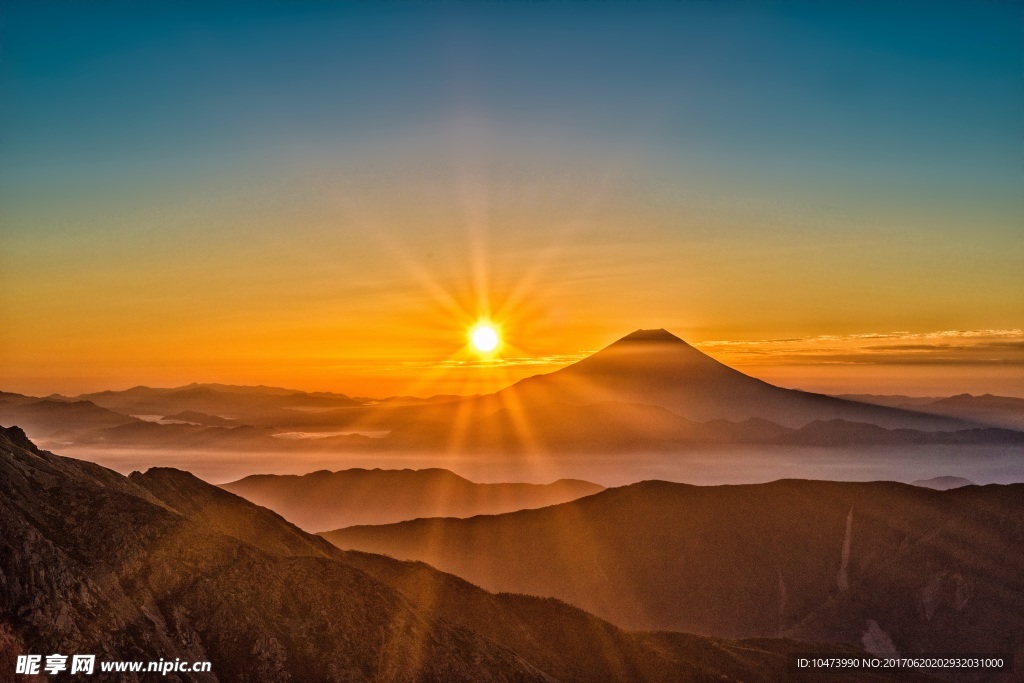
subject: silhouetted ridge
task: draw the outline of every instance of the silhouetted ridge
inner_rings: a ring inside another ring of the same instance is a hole
[[[171,673],[163,678],[170,683],[197,681],[350,681],[354,683],[625,683],[742,680],[752,683],[770,683],[786,678],[785,652],[808,651],[810,645],[781,640],[735,643],[672,633],[632,633],[558,601],[491,593],[429,567],[362,553],[345,553],[289,524],[281,517],[179,470],[156,468],[127,477],[93,464],[14,445],[26,441],[19,429],[0,430],[0,657],[1,679],[10,681],[16,655],[37,652],[90,652],[100,660],[211,661],[212,674],[199,676]],[[96,683],[146,680],[142,677],[103,672],[97,661]],[[858,655],[851,647],[816,645],[814,650],[837,656]],[[880,680],[874,674],[812,680]]]
[[[464,519],[421,519],[383,526],[350,528],[322,535],[340,547],[421,562],[462,577],[489,590],[557,598],[629,628],[688,631],[718,637],[787,637],[810,642],[842,642],[878,650],[878,632],[902,654],[941,652],[1024,652],[1024,485],[969,486],[942,492],[894,482],[831,482],[786,479],[766,484],[705,487],[647,480],[551,507]]]
[[[353,468],[336,472],[321,471],[305,475],[253,475],[220,486],[224,489],[277,512],[301,528],[314,531],[364,524],[381,524],[423,517],[466,517],[481,514],[494,514],[527,508],[536,508],[569,501],[604,490],[602,486],[579,480],[562,480],[549,484],[503,483],[478,484],[445,469],[397,470]]]

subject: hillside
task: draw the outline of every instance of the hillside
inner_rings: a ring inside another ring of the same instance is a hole
[[[306,531],[317,531],[361,524],[380,524],[424,517],[465,517],[541,507],[569,501],[601,491],[605,487],[578,480],[561,480],[548,484],[501,483],[489,484],[474,483],[445,469],[408,470],[362,469],[357,468],[337,472],[319,471],[304,475],[253,475],[220,487],[276,512]]]
[[[212,674],[165,676],[167,681],[595,681],[771,681],[787,675],[785,653],[809,646],[787,641],[728,642],[673,634],[630,633],[557,601],[492,594],[422,565],[409,565],[386,558],[343,552],[285,522],[280,516],[178,470],[156,469],[127,478],[99,466],[39,451],[18,428],[0,429],[0,573],[0,664],[8,674],[18,653],[91,652],[99,661],[176,659],[213,662]],[[852,674],[826,680],[888,680],[885,675]],[[132,675],[98,673],[89,680],[142,680]],[[825,651],[840,655],[851,651],[833,647]]]
[[[900,653],[957,652],[1018,652],[1024,645],[1024,485],[967,487],[944,492],[890,482],[850,483],[790,480],[758,485],[701,487],[653,481],[608,490],[580,500],[538,510],[466,519],[428,519],[374,527],[356,527],[323,534],[337,546],[422,561],[493,590],[557,597],[628,628],[679,630],[726,637],[784,636],[815,641],[838,641],[883,650],[891,646]]]

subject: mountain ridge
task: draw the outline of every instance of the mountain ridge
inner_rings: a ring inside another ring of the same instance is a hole
[[[492,590],[556,597],[628,628],[680,630],[718,637],[789,637],[809,641],[835,641],[868,646],[865,638],[881,629],[901,653],[956,652],[1024,652],[1024,509],[1024,485],[987,485],[940,491],[892,482],[853,483],[785,479],[767,484],[696,486],[652,480],[607,490],[585,498],[546,508],[464,519],[426,519],[374,527],[358,527],[321,534],[339,547],[428,563]]]
[[[580,480],[561,479],[548,484],[500,483],[479,484],[442,468],[412,469],[351,468],[334,472],[323,470],[303,475],[252,475],[219,486],[224,489],[277,512],[299,527],[309,531],[318,531],[356,524],[379,524],[423,517],[465,517],[539,507],[568,501],[604,490],[603,486]]]
[[[786,656],[809,646],[785,640],[730,642],[677,634],[628,632],[559,601],[493,594],[429,567],[361,553],[346,553],[294,527],[278,515],[177,469],[155,468],[126,477],[94,464],[61,457],[35,447],[20,429],[0,429],[0,609],[0,662],[12,665],[19,653],[90,652],[101,662],[122,660],[211,661],[213,672],[200,675],[168,673],[167,681],[330,681],[512,683],[517,681],[603,683],[742,680],[769,683],[787,675]],[[807,677],[813,681],[904,680],[887,673],[848,672],[840,677]],[[142,681],[144,676],[96,672],[95,681]],[[855,656],[859,651],[839,646],[815,645],[834,656]]]

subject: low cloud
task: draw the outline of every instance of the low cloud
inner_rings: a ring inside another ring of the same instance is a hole
[[[1024,329],[996,330],[951,330],[920,333],[902,332],[868,333],[845,335],[825,335],[802,338],[751,340],[711,341],[695,344],[701,350],[728,364],[742,365],[873,364],[924,365],[1024,365]]]

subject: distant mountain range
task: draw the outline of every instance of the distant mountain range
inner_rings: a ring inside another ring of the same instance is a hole
[[[172,389],[164,389],[141,386],[122,391],[106,391],[82,395],[72,398],[56,395],[48,398],[52,400],[75,401],[89,401],[98,405],[121,413],[135,415],[170,414],[186,410],[207,413],[227,418],[234,418],[285,409],[319,409],[348,407],[362,405],[370,399],[353,398],[345,395],[326,392],[303,392],[274,387],[258,386],[254,387],[216,384],[193,384]]]
[[[1024,430],[1024,398],[997,396],[986,394],[975,396],[966,393],[944,398],[873,395],[849,395],[841,397],[852,400],[912,410],[935,415],[971,420],[983,425],[1000,427],[1019,430]]]
[[[856,446],[969,445],[1024,446],[1024,408],[1024,398],[959,396],[938,400],[867,396],[858,401],[777,387],[729,368],[664,330],[638,330],[583,360],[552,373],[528,378],[494,394],[473,397],[395,398],[380,401],[331,393],[307,393],[278,388],[207,384],[168,389],[137,387],[125,391],[36,398],[0,392],[0,424],[23,424],[30,435],[54,446],[72,445],[294,451],[420,451],[471,452],[672,451],[693,446],[741,444],[833,447]],[[297,434],[305,438],[280,438]]]
[[[319,471],[304,475],[255,475],[221,485],[224,489],[276,512],[301,528],[311,532],[361,524],[380,524],[424,517],[466,517],[540,507],[564,502],[602,491],[604,487],[584,481],[563,479],[549,484],[501,483],[484,484],[474,483],[447,470],[434,468],[421,470],[351,469],[337,472]]]
[[[20,429],[0,429],[0,672],[9,681],[18,654],[94,653],[98,660],[211,661],[212,674],[192,676],[172,673],[162,678],[168,681],[438,682],[571,682],[780,681],[790,677],[786,654],[812,651],[834,656],[856,655],[856,649],[775,639],[734,642],[666,632],[629,632],[556,600],[490,593],[422,564],[411,564],[376,555],[343,552],[289,524],[277,515],[179,470],[155,469],[126,477],[88,462],[64,458],[37,449]],[[802,676],[803,681],[929,680],[905,671],[850,672]],[[139,681],[146,675],[100,673],[98,663],[95,681]]]
[[[337,546],[425,562],[490,590],[556,597],[627,628],[680,630],[721,637],[783,637],[858,645],[879,653],[995,652],[1024,657],[1024,485],[969,486],[945,492],[890,482],[859,483],[788,480],[758,485],[699,487],[653,480],[606,491],[575,501],[540,509],[466,519],[426,519],[381,526],[354,527],[322,534]]]
[[[71,438],[84,432],[102,430],[142,422],[137,418],[113,411],[86,400],[70,402],[21,396],[15,401],[9,400],[10,394],[5,394],[0,400],[0,424],[20,425],[38,439]]]

